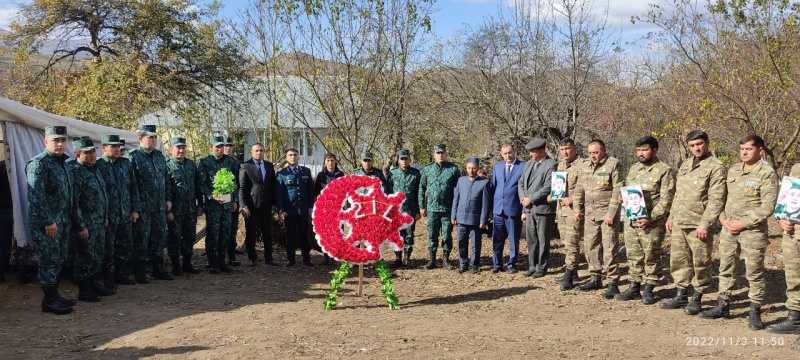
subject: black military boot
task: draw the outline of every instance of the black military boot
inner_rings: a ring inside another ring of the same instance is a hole
[[[571,280],[573,284],[578,282],[579,281],[579,277],[577,271],[573,271],[572,276],[572,280]],[[554,283],[560,284],[562,283],[564,274],[561,275],[553,278]]]
[[[232,272],[232,269],[226,264],[225,259],[225,253],[220,253],[218,256],[218,266],[220,271],[223,272],[228,273]]]
[[[659,304],[662,309],[677,309],[682,307],[686,307],[688,304],[688,290],[683,288],[678,287],[675,296],[664,302]]]
[[[63,305],[70,307],[75,306],[77,302],[75,299],[69,299],[62,297],[58,291],[58,285],[55,285],[54,288],[55,289],[58,302],[62,304]]]
[[[640,283],[636,282],[631,282],[628,289],[624,292],[620,294],[615,295],[615,300],[626,301],[638,299],[641,299],[640,288]]]
[[[572,289],[574,285],[573,284],[573,276],[576,272],[574,270],[570,269],[566,269],[564,274],[562,277],[562,281],[560,286],[560,290],[562,291],[566,291]]]
[[[578,289],[581,291],[588,291],[602,289],[603,287],[602,281],[599,275],[592,275],[590,281],[584,284],[579,286]]]
[[[436,252],[434,251],[430,252],[429,253],[429,262],[425,265],[422,267],[425,269],[430,270],[435,268],[436,256]]]
[[[449,256],[450,254],[446,252],[443,252],[442,264],[442,268],[445,270],[452,270],[452,266],[449,263]]]
[[[216,255],[217,254],[207,254],[208,265],[208,269],[209,273],[214,274],[219,274],[220,270],[218,266],[218,259]]]
[[[153,278],[157,280],[174,280],[174,277],[168,272],[164,269],[163,264],[163,259],[158,258],[152,262],[153,272]]]
[[[100,298],[98,294],[94,292],[92,287],[91,280],[87,279],[79,281],[79,293],[78,300],[85,302],[100,302]]]
[[[137,261],[135,267],[135,281],[140,284],[146,284],[150,282],[150,279],[147,277],[146,272],[146,266],[145,262],[141,261]]]
[[[401,251],[396,251],[395,253],[396,257],[395,261],[389,265],[389,268],[394,269],[395,269],[399,268],[403,266],[403,252]]]
[[[690,300],[688,304],[684,309],[684,313],[688,315],[696,315],[700,313],[702,308],[702,299],[703,293],[695,290],[692,295]]]
[[[114,271],[115,271],[113,266],[109,266],[103,273],[103,279],[102,277],[103,283],[103,285],[107,288],[113,290],[116,294],[117,287],[116,283],[114,280]]]
[[[116,291],[113,289],[106,287],[102,278],[102,274],[97,274],[90,282],[91,288],[95,293],[101,296],[110,296],[115,295]]]
[[[191,255],[184,255],[183,258],[183,263],[182,270],[187,273],[190,274],[198,274],[199,272],[198,268],[193,267],[191,260]]]
[[[718,304],[713,308],[699,313],[698,316],[702,318],[713,319],[724,317],[730,317],[730,312],[729,307],[730,305],[727,299],[718,298]]]
[[[410,268],[411,266],[411,255],[412,251],[409,249],[405,250],[404,251],[403,267]]]
[[[753,331],[765,329],[763,323],[761,319],[761,305],[753,303],[750,304],[748,323],[748,328]]]
[[[122,261],[118,261],[115,263],[114,274],[114,281],[119,285],[135,285],[136,281],[130,277],[130,273],[127,265]]]
[[[172,269],[171,270],[171,274],[174,276],[180,276],[182,275],[182,271],[180,261],[180,256],[176,255],[172,256],[170,256]]]
[[[620,292],[617,283],[613,281],[611,281],[608,285],[605,292],[604,291],[603,297],[606,299],[613,299],[616,295],[620,294]]]
[[[656,299],[653,292],[655,287],[654,285],[650,284],[645,284],[644,286],[644,290],[642,293],[642,303],[645,305],[650,305],[655,303]]]
[[[48,287],[43,289],[44,295],[41,306],[43,312],[52,313],[58,315],[68,314],[73,311],[72,306],[59,301],[59,295],[56,287]]]
[[[766,331],[771,333],[790,334],[795,334],[800,335],[800,311],[790,310],[789,311],[786,319],[779,323],[773,324],[766,327]]]

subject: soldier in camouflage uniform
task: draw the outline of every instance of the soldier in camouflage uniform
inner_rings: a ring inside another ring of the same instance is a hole
[[[636,152],[639,163],[632,166],[625,181],[626,186],[640,185],[644,194],[648,217],[640,220],[625,220],[625,241],[629,266],[630,286],[625,292],[615,295],[615,299],[625,301],[641,298],[642,303],[646,305],[654,304],[656,300],[653,293],[655,287],[660,279],[661,273],[660,259],[662,252],[662,244],[665,234],[665,224],[669,214],[675,190],[675,180],[673,170],[667,165],[659,160],[657,156],[658,148],[658,141],[651,136],[645,136],[636,141]],[[644,283],[644,290],[640,294],[640,287]]]
[[[381,186],[386,193],[389,189],[386,177],[384,175],[383,171],[373,166],[374,165],[373,154],[370,152],[366,151],[361,154],[361,162],[362,166],[353,170],[351,174],[358,175],[364,175],[368,176],[377,177],[381,182]]]
[[[169,174],[171,194],[173,205],[171,212],[167,214],[168,236],[167,246],[172,265],[172,275],[177,276],[182,275],[182,270],[192,275],[200,272],[193,267],[191,261],[196,233],[197,217],[200,213],[198,203],[203,200],[196,186],[196,179],[198,175],[197,168],[192,160],[186,158],[186,137],[173,137],[170,142],[171,146],[171,157],[166,161]],[[181,255],[183,259],[183,265],[181,265]]]
[[[73,180],[74,192],[77,202],[79,213],[76,218],[76,222],[72,224],[78,234],[73,243],[75,251],[74,268],[74,279],[79,283],[79,300],[89,302],[100,302],[99,296],[109,296],[115,293],[112,289],[106,288],[101,282],[101,268],[105,253],[107,217],[109,203],[104,180],[102,175],[95,165],[97,160],[96,149],[91,139],[78,139],[72,143],[77,155],[77,165],[71,169]]]
[[[460,176],[460,172],[457,166],[447,161],[447,154],[445,145],[441,144],[434,146],[433,151],[434,162],[425,166],[421,172],[418,200],[421,216],[427,218],[429,262],[423,268],[432,270],[435,266],[437,249],[439,245],[439,237],[441,234],[443,255],[442,267],[447,270],[453,269],[449,263],[449,257],[452,247],[452,230],[453,226],[450,219],[455,187]]]
[[[574,195],[579,172],[586,160],[578,156],[574,141],[569,138],[564,138],[559,145],[559,152],[561,159],[558,163],[556,172],[568,172],[567,182],[566,197],[558,201],[557,210],[559,234],[565,247],[565,274],[556,280],[561,284],[561,290],[565,291],[573,288],[573,284],[578,278],[577,272],[580,248],[579,244],[583,231],[583,219],[575,219]]]
[[[135,280],[140,283],[149,283],[146,273],[146,265],[149,260],[153,267],[152,278],[163,280],[174,280],[173,276],[163,268],[163,250],[166,239],[167,226],[166,221],[166,213],[172,210],[171,195],[168,171],[166,165],[166,160],[162,152],[156,149],[157,135],[155,125],[140,125],[137,129],[139,144],[137,148],[129,152],[126,156],[131,162],[134,171],[137,190],[140,195],[140,201],[141,211],[139,219],[133,225],[134,253],[131,259],[136,262]]]
[[[400,230],[402,236],[404,241],[404,247],[403,252],[396,252],[396,260],[391,266],[397,268],[401,266],[409,266],[414,243],[414,235],[416,223],[420,218],[420,211],[418,197],[421,176],[420,171],[410,166],[411,162],[411,154],[409,150],[402,150],[397,153],[399,166],[391,170],[387,182],[388,186],[386,193],[394,193],[403,192],[406,198],[401,208],[401,211],[414,217],[414,221],[408,228]],[[405,259],[401,256],[405,251]]]
[[[106,186],[106,191],[108,196],[109,210],[107,215],[108,223],[106,230],[106,237],[105,252],[101,268],[106,281],[106,287],[114,288],[113,284],[134,285],[135,281],[131,278],[126,266],[132,250],[132,223],[138,219],[140,209],[139,202],[138,190],[133,179],[133,169],[129,160],[121,157],[120,148],[121,143],[118,135],[105,135],[101,137],[103,153],[103,157],[97,160],[96,166],[102,175]]]
[[[203,197],[204,209],[206,216],[206,231],[205,249],[208,260],[210,273],[215,274],[232,271],[225,262],[225,258],[230,242],[232,213],[238,212],[238,191],[234,190],[231,194],[231,201],[223,203],[219,195],[213,195],[214,179],[218,171],[225,168],[233,174],[237,170],[238,164],[233,158],[224,154],[224,136],[213,136],[211,140],[210,155],[202,159],[198,166],[198,174],[196,186]]]
[[[70,222],[75,222],[80,211],[76,206],[72,176],[65,163],[68,157],[64,153],[67,147],[67,129],[63,126],[48,126],[45,130],[44,142],[46,150],[28,161],[26,169],[29,209],[28,213],[31,236],[37,246],[38,256],[38,276],[44,295],[41,305],[42,311],[57,314],[67,314],[73,311],[74,300],[68,300],[61,297],[58,292],[59,276],[65,255],[61,243],[69,241]]]
[[[237,238],[239,227],[239,223],[240,213],[238,208],[231,213],[231,232],[227,249],[228,253],[228,257],[227,264],[231,266],[241,266],[241,262],[236,259],[237,245]],[[226,135],[222,137],[224,141],[223,153],[234,161],[235,173],[234,171],[235,182],[238,186],[239,182],[239,172],[241,165],[234,152],[234,148],[231,137]]]
[[[773,214],[777,196],[777,175],[773,169],[762,161],[761,154],[764,149],[764,139],[755,135],[750,135],[740,141],[739,151],[742,162],[729,168],[726,180],[727,197],[724,209],[720,216],[720,221],[723,227],[719,241],[719,294],[717,307],[698,313],[701,318],[717,318],[729,316],[729,301],[735,281],[737,262],[741,254],[745,262],[745,276],[749,284],[749,293],[750,305],[748,327],[752,330],[763,329],[760,312],[765,293],[764,270],[764,261],[766,248],[769,244],[767,219]]]
[[[602,289],[603,285],[601,279],[604,273],[609,282],[604,297],[611,300],[619,291],[618,286],[619,276],[617,260],[619,197],[622,181],[619,170],[619,161],[615,158],[607,155],[605,145],[602,140],[593,140],[588,144],[587,149],[589,160],[580,165],[574,172],[577,176],[573,198],[575,214],[573,218],[577,221],[583,220],[583,239],[591,280],[578,288],[582,291]]]
[[[661,308],[668,309],[684,308],[686,315],[695,315],[700,312],[703,293],[711,281],[711,272],[713,233],[718,218],[724,206],[726,194],[725,182],[726,170],[723,163],[710,154],[708,135],[699,129],[689,133],[686,138],[687,146],[693,157],[684,161],[679,170],[676,181],[676,193],[665,229],[671,233],[670,271],[678,289],[674,298],[660,304]],[[691,303],[688,298],[691,291]]]
[[[785,279],[787,287],[786,294],[787,299],[785,305],[788,310],[787,318],[781,322],[767,326],[766,331],[771,333],[792,334],[800,335],[800,225],[791,222],[787,220],[780,220],[779,222],[783,231],[782,244],[782,251],[785,275]],[[789,176],[800,180],[800,162],[792,167]],[[792,185],[793,189],[797,183],[793,183]]]

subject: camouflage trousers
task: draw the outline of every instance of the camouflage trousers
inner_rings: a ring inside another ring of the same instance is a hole
[[[675,283],[678,288],[685,289],[692,285],[695,291],[703,293],[711,281],[711,274],[713,237],[710,233],[705,241],[700,240],[696,237],[695,228],[679,228],[675,227],[672,231],[670,245],[670,271]]]
[[[442,240],[441,246],[444,254],[448,254],[451,252],[453,240],[452,232],[453,228],[451,221],[449,212],[428,212],[426,222],[428,234],[428,252],[436,252],[439,245],[439,238],[441,234]]]
[[[614,225],[608,226],[601,221],[587,220],[583,221],[584,250],[586,253],[587,260],[590,273],[595,276],[601,276],[605,275],[608,280],[617,282],[619,280],[618,263],[617,252],[618,254],[618,235],[617,228],[618,224],[615,219]]]
[[[764,262],[766,249],[768,245],[767,228],[764,226],[759,228],[744,230],[737,235],[730,234],[727,230],[723,229],[720,236],[719,245],[720,260],[719,273],[719,296],[724,299],[730,299],[735,282],[735,277],[738,260],[740,256],[744,258],[745,266],[745,277],[749,284],[748,297],[752,303],[761,304],[764,298],[765,290]]]
[[[151,212],[141,212],[138,220],[133,226],[133,248],[134,250],[133,259],[140,262],[159,261],[163,261],[163,250],[166,239],[166,232],[167,228],[166,219],[166,215],[161,211],[153,211]]]
[[[575,221],[573,211],[566,211],[562,209],[563,215],[558,217],[558,228],[561,240],[565,248],[565,269],[576,270],[579,264],[580,244],[581,237],[583,230],[583,221]]]
[[[44,225],[39,225],[31,224],[31,233],[33,241],[36,243],[38,260],[38,277],[42,288],[54,287],[58,285],[60,272],[66,255],[64,252],[67,247],[62,243],[69,243],[69,223],[63,223],[57,224],[58,228],[55,237],[48,237],[44,229]]]
[[[414,240],[414,236],[416,225],[418,220],[414,220],[414,221],[410,226],[405,229],[400,230],[400,234],[404,242],[404,250],[407,254],[411,254],[413,250]]]
[[[175,215],[173,221],[167,223],[168,227],[168,241],[167,246],[169,257],[176,257],[180,256],[189,257],[193,254],[193,247],[196,235],[197,217],[195,214],[184,214],[182,215]]]
[[[114,254],[116,246],[116,234],[119,227],[119,220],[109,220],[108,224],[105,228],[105,238],[103,256],[102,256],[100,268],[103,273],[109,273],[112,271],[115,258]]]
[[[794,235],[784,234],[782,240],[782,248],[785,276],[787,288],[786,294],[787,298],[785,305],[788,310],[800,311],[800,232],[798,232],[798,226],[795,226],[795,230]]]
[[[237,241],[237,236],[239,228],[240,212],[236,212],[231,214],[231,221],[229,241],[227,249],[229,259],[233,259],[235,256],[235,252],[238,244]]]
[[[231,209],[227,206],[213,202],[209,202],[206,206],[205,210],[206,218],[206,230],[205,248],[207,256],[211,256],[212,254],[223,255],[227,252],[231,230]]]
[[[91,279],[100,272],[105,249],[106,239],[106,225],[101,223],[86,224],[89,235],[88,239],[73,238],[74,252],[75,256],[74,263],[74,280],[79,281]]]
[[[652,222],[648,227],[643,230],[636,227],[632,226],[630,221],[626,221],[624,233],[625,237],[626,253],[628,258],[629,270],[629,280],[633,282],[654,285],[658,285],[661,275],[662,267],[661,269],[660,258],[662,254],[662,245],[665,235],[665,220]]]
[[[115,261],[120,263],[125,264],[130,260],[134,250],[133,236],[133,223],[127,217],[114,224],[110,222],[107,232],[107,236],[113,238],[113,256]]]

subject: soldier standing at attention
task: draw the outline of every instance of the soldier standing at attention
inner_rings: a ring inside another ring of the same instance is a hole
[[[761,154],[765,148],[764,140],[756,135],[750,135],[740,141],[739,152],[742,162],[731,166],[728,172],[726,182],[728,196],[720,220],[723,227],[719,241],[719,293],[717,307],[698,313],[700,317],[712,319],[729,316],[730,297],[735,281],[737,263],[740,253],[745,262],[745,276],[749,284],[748,296],[750,300],[748,327],[752,330],[764,329],[760,314],[761,306],[765,294],[764,267],[765,250],[768,245],[768,219],[773,213],[777,196],[777,175],[772,168],[761,161]]]
[[[231,192],[231,202],[223,202],[219,195],[213,194],[215,176],[221,169],[225,168],[232,173],[237,170],[238,164],[233,158],[224,154],[224,136],[212,136],[210,148],[211,154],[201,160],[198,166],[197,186],[203,198],[207,229],[205,245],[206,255],[208,259],[210,274],[217,274],[232,271],[225,261],[225,257],[230,239],[232,214],[238,210],[238,191]]]
[[[37,246],[38,264],[38,276],[44,295],[41,305],[42,311],[60,315],[72,312],[75,301],[62,298],[58,292],[60,270],[66,257],[62,243],[68,242],[70,233],[69,224],[75,221],[80,212],[75,203],[74,190],[72,175],[65,164],[68,157],[63,153],[66,149],[67,130],[65,126],[47,126],[45,130],[45,151],[29,160],[26,166],[29,208],[28,212],[31,235]]]
[[[783,230],[782,245],[782,251],[787,289],[786,293],[787,299],[785,305],[788,310],[787,318],[781,322],[770,325],[766,327],[766,331],[771,333],[790,334],[800,335],[800,225],[791,222],[786,220],[779,220],[779,224]],[[789,176],[795,178],[800,178],[800,162],[792,167]],[[800,343],[800,337],[796,340]]]
[[[446,145],[440,144],[433,147],[433,154],[434,162],[425,166],[421,172],[419,191],[419,204],[421,216],[427,218],[429,262],[423,268],[432,270],[435,266],[437,249],[439,245],[439,237],[441,234],[443,255],[442,266],[446,271],[452,269],[448,261],[452,246],[452,232],[451,215],[454,192],[460,173],[457,166],[447,161]]]
[[[106,241],[102,269],[103,273],[106,277],[106,287],[114,288],[112,284],[134,285],[135,281],[131,279],[126,267],[131,253],[131,224],[138,219],[140,207],[137,188],[133,179],[133,171],[130,161],[120,157],[120,147],[121,143],[118,135],[104,135],[101,139],[102,143],[103,157],[97,160],[96,166],[103,176],[108,197],[109,208],[107,216],[108,220],[108,225],[106,229]],[[113,268],[113,275],[110,273]]]
[[[619,199],[622,182],[619,171],[619,161],[615,158],[607,155],[605,144],[602,140],[597,139],[590,142],[587,147],[589,159],[577,170],[578,176],[573,198],[575,212],[574,217],[577,222],[583,220],[583,239],[591,280],[580,286],[578,290],[585,291],[602,289],[603,285],[601,279],[604,274],[609,283],[603,296],[607,299],[613,299],[615,295],[619,293],[618,285],[619,277],[617,258]]]
[[[651,136],[645,136],[636,141],[636,152],[639,163],[632,166],[625,181],[626,186],[640,185],[645,199],[648,217],[640,220],[625,220],[625,241],[628,257],[630,286],[625,292],[615,295],[615,299],[623,301],[639,299],[647,306],[656,302],[653,292],[660,279],[661,273],[660,259],[662,252],[661,246],[665,235],[665,224],[669,214],[675,190],[675,181],[672,169],[658,159],[657,154],[659,145],[657,140]],[[640,293],[640,287],[644,283],[644,290]]]
[[[79,295],[78,300],[88,302],[100,302],[99,295],[104,296],[114,295],[115,291],[106,287],[101,282],[101,268],[105,254],[107,217],[109,204],[106,186],[102,175],[95,165],[97,160],[96,149],[91,139],[83,138],[73,141],[78,163],[71,170],[74,181],[74,193],[79,211],[75,221],[72,225],[78,235],[74,240],[75,257],[74,262],[74,277],[79,285]]]
[[[373,153],[366,151],[362,153],[361,160],[361,167],[353,170],[352,174],[357,175],[364,175],[373,177],[377,177],[381,181],[381,185],[384,191],[388,193],[388,185],[385,177],[382,171],[374,167]]]
[[[167,246],[172,265],[172,275],[179,276],[184,272],[191,274],[196,274],[200,272],[192,266],[191,260],[196,233],[197,217],[203,212],[197,203],[202,203],[202,197],[196,185],[198,174],[197,168],[194,162],[186,157],[186,149],[187,145],[185,137],[174,137],[170,140],[171,148],[171,156],[167,162],[167,166],[169,173],[171,196],[173,203],[173,209],[167,214],[168,236],[168,242]],[[181,266],[181,256],[183,261]]]
[[[310,169],[304,166],[299,166],[299,152],[292,148],[287,150],[285,156],[288,166],[277,173],[277,185],[275,189],[275,203],[281,220],[285,222],[286,232],[287,267],[293,266],[295,262],[296,250],[300,247],[303,264],[307,266],[313,266],[310,259],[310,248],[309,235],[310,213],[313,206],[313,186]]]
[[[241,262],[236,259],[237,237],[239,226],[239,207],[232,211],[231,228],[230,226],[231,232],[227,249],[228,253],[228,259],[227,264],[231,266],[240,266]],[[235,173],[234,171],[235,182],[238,186],[239,182],[238,178],[239,178],[240,163],[234,152],[234,148],[231,137],[226,135],[223,136],[224,142],[223,153],[234,161]]]
[[[412,254],[414,242],[414,234],[417,221],[420,219],[420,209],[418,199],[420,182],[421,176],[420,171],[410,166],[411,162],[411,152],[408,150],[401,150],[397,153],[399,166],[390,171],[387,181],[388,185],[387,193],[394,193],[403,192],[406,198],[401,208],[401,211],[414,217],[414,222],[407,228],[400,230],[401,235],[404,241],[404,248],[402,252],[396,252],[396,261],[389,266],[395,268],[403,266],[409,267],[411,254]],[[405,254],[405,258],[403,259],[403,251]]]
[[[565,270],[564,275],[556,279],[561,285],[560,290],[564,291],[572,289],[578,277],[577,271],[580,249],[579,243],[583,232],[583,218],[576,220],[575,215],[574,194],[579,174],[579,169],[583,166],[585,159],[579,157],[573,139],[565,138],[559,142],[559,152],[561,159],[557,165],[556,172],[568,172],[566,189],[567,195],[557,203],[558,227],[560,235],[565,247]]]
[[[666,226],[667,232],[671,233],[670,271],[678,289],[674,298],[660,304],[662,309],[675,309],[683,307],[686,315],[695,315],[700,312],[703,293],[711,281],[713,231],[725,204],[726,190],[725,184],[726,170],[723,163],[710,154],[708,135],[700,130],[694,130],[687,135],[686,144],[693,157],[684,161],[678,172],[676,183],[676,193]],[[688,299],[691,292],[691,303]]]
[[[138,220],[133,225],[134,254],[133,259],[136,263],[135,279],[139,283],[149,283],[146,273],[146,265],[149,260],[153,264],[152,274],[154,279],[167,280],[174,280],[173,276],[163,268],[163,250],[166,239],[166,213],[171,211],[172,204],[166,160],[162,152],[156,149],[157,140],[156,125],[140,125],[137,129],[139,146],[127,154],[127,158],[131,161],[134,171],[137,188],[140,198],[141,212]]]

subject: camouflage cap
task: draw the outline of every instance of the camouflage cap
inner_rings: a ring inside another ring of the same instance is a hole
[[[210,142],[212,146],[217,147],[215,146],[220,146],[225,144],[225,141],[224,136],[220,135],[216,136],[213,136],[210,138]]]
[[[539,138],[534,138],[529,142],[525,145],[525,149],[531,151],[529,150],[541,149],[539,148],[544,148],[546,144],[546,140]]]
[[[233,145],[231,136],[223,135],[224,146],[225,145]]]
[[[472,163],[479,164],[479,159],[476,157],[468,157],[466,160],[467,163]]]
[[[185,137],[177,136],[171,138],[170,142],[172,146],[187,146],[186,138]]]
[[[121,143],[120,140],[119,135],[103,135],[101,138],[101,144],[104,145],[122,145],[122,141]]]
[[[373,160],[373,153],[368,151],[364,151],[363,153],[362,151],[361,158],[363,160]]]
[[[409,150],[405,149],[404,150],[400,150],[397,154],[398,158],[400,159],[405,158],[409,158],[411,157],[411,153]]]
[[[435,153],[442,152],[446,152],[446,145],[442,144],[438,144],[433,147],[433,152]]]
[[[96,149],[96,147],[91,139],[87,137],[82,137],[74,140],[72,144],[75,151],[87,151]]]
[[[45,129],[45,137],[56,139],[54,138],[66,138],[67,136],[67,127],[65,126],[47,126]]]
[[[156,125],[150,125],[140,124],[137,128],[137,133],[140,135],[152,136],[156,136],[158,135],[156,131],[157,129]]]

